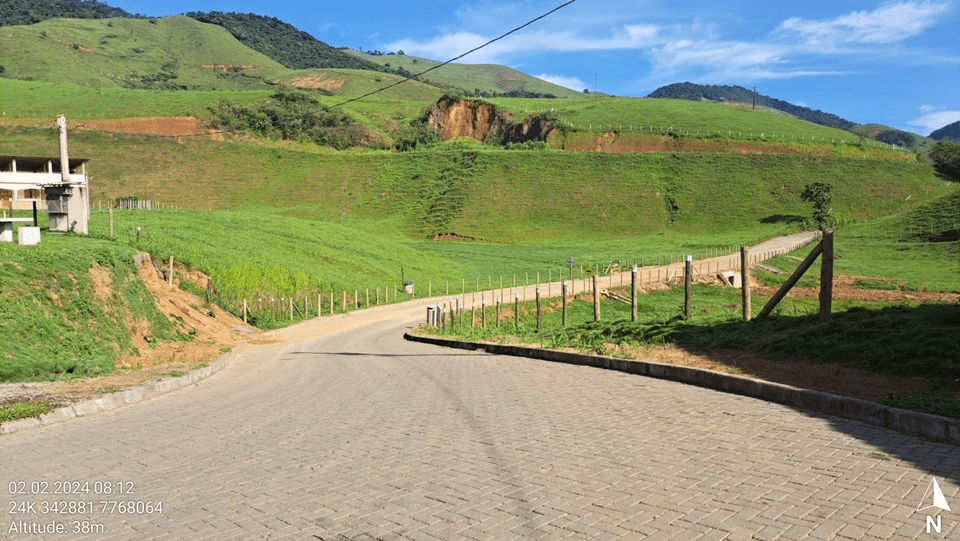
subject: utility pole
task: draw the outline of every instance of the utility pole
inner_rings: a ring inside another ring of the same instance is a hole
[[[757,92],[755,84],[753,87],[753,98],[752,109],[755,110],[756,106]]]

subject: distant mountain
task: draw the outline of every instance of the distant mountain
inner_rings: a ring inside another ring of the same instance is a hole
[[[932,132],[929,136],[929,138],[937,140],[947,140],[960,141],[960,120]]]
[[[0,4],[0,26],[21,25],[28,25],[55,18],[98,19],[120,17],[135,17],[123,10],[95,0],[3,0]]]
[[[857,124],[835,115],[792,104],[788,102],[756,93],[748,89],[738,86],[700,85],[686,82],[673,84],[659,88],[646,97],[653,98],[681,99],[695,101],[727,101],[743,103],[754,103],[758,105],[772,108],[820,125],[846,130],[853,128]]]
[[[855,134],[865,136],[884,143],[914,150],[921,149],[927,147],[931,141],[921,135],[878,124],[861,124],[849,130]]]
[[[454,87],[462,89],[476,97],[508,96],[513,97],[571,97],[582,96],[582,93],[542,80],[505,66],[488,64],[463,64],[453,63],[439,67],[441,62],[424,58],[406,55],[401,51],[396,53],[366,52],[347,50],[346,53],[379,65],[385,70],[407,76],[433,68],[438,68],[418,80],[444,88]]]
[[[217,25],[226,29],[240,42],[291,69],[330,68],[343,68],[384,71],[379,65],[361,58],[347,54],[276,18],[252,14],[213,12],[206,13],[192,12],[184,14],[198,21]]]

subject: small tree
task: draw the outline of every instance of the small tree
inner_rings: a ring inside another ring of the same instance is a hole
[[[929,155],[939,173],[954,181],[960,181],[960,143],[945,141],[939,141],[930,148]]]
[[[807,185],[801,195],[803,201],[812,203],[814,208],[813,219],[819,230],[824,231],[830,227],[834,222],[831,205],[832,197],[831,193],[832,185],[828,183],[817,182]]]

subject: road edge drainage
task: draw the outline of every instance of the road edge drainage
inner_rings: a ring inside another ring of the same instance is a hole
[[[404,340],[466,350],[481,350],[488,353],[521,357],[568,364],[588,366],[678,382],[819,412],[937,441],[960,444],[960,420],[886,406],[878,403],[765,381],[701,369],[642,361],[518,346],[470,342],[415,335],[405,332]]]

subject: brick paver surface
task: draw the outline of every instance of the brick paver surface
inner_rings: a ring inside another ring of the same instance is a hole
[[[0,539],[303,539],[346,540],[673,539],[677,540],[800,539],[956,539],[958,534],[960,454],[955,446],[925,441],[875,427],[700,388],[596,369],[450,350],[402,341],[401,333],[423,309],[415,306],[399,316],[384,309],[305,325],[284,333],[302,341],[252,348],[222,372],[196,386],[132,406],[47,427],[0,436],[4,516]],[[954,511],[915,511],[935,475]],[[49,527],[54,522],[69,532],[62,535],[20,534],[25,529]],[[941,534],[925,532],[926,515],[940,513]],[[65,481],[87,493],[52,494]],[[9,494],[44,487],[50,495]],[[145,513],[147,502],[162,503],[162,512]]]

